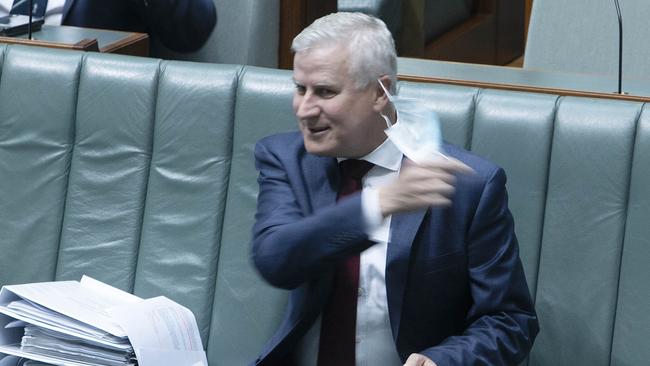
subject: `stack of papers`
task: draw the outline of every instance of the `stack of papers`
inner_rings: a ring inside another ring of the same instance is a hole
[[[84,276],[80,282],[70,281],[38,283],[3,287],[0,293],[0,366],[17,366],[65,365],[76,366],[100,365],[111,366],[162,366],[166,365],[183,366],[207,366],[207,362],[193,314],[187,309],[163,297],[145,300]],[[19,358],[5,357],[1,354],[11,355]]]
[[[115,345],[114,347],[90,341],[85,341],[81,339],[61,333],[36,326],[30,325],[24,326],[24,335],[21,342],[21,350],[27,353],[39,354],[63,359],[64,360],[82,363],[109,365],[113,366],[130,365],[136,365],[136,361],[133,349],[128,341]]]

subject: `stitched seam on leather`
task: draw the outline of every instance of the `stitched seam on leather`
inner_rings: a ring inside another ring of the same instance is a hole
[[[58,244],[56,252],[57,256],[54,266],[52,279],[56,280],[60,261],[61,259],[61,243],[64,226],[63,227],[66,215],[66,210],[69,194],[70,175],[72,174],[72,164],[74,157],[75,148],[77,145],[77,113],[79,105],[79,93],[82,73],[86,63],[87,53],[83,53],[79,62],[78,70],[76,76],[75,105],[71,122],[73,127],[72,130],[72,142],[68,162],[68,171],[66,176],[65,191],[63,195],[61,221],[60,219]]]
[[[482,96],[482,89],[477,88],[472,98],[472,109],[470,113],[471,114],[470,123],[468,127],[467,136],[466,135],[467,140],[465,144],[465,148],[470,151],[472,150],[473,134],[476,116],[476,111],[478,108],[478,104]]]
[[[159,95],[161,74],[165,72],[166,64],[163,65],[162,61],[158,59],[158,66],[155,77],[155,94],[153,98],[152,106],[153,114],[151,124],[151,134],[149,148],[149,160],[147,166],[146,180],[145,180],[141,207],[142,207],[139,219],[139,229],[138,240],[134,249],[135,257],[133,258],[132,265],[133,271],[130,292],[135,292],[135,287],[139,264],[140,252],[142,241],[144,218],[147,206],[147,200],[149,193],[149,183],[151,176],[151,165],[153,160],[156,125],[157,111]]]
[[[534,286],[529,286],[535,289],[534,293],[532,296],[533,303],[536,304],[536,300],[538,292],[539,282],[539,277],[541,265],[541,259],[544,236],[544,232],[548,202],[548,198],[551,164],[553,153],[553,147],[558,110],[563,99],[563,96],[556,96],[556,99],[553,112],[551,126],[548,157],[546,171],[546,178],[544,192],[544,205],[541,217],[541,222],[539,238],[539,243],[537,257],[537,265]]]
[[[2,74],[3,76],[5,61],[6,61],[7,47],[9,45],[4,45],[4,46],[0,55],[0,58],[2,65],[0,68],[0,82],[2,79]]]
[[[616,289],[614,308],[614,313],[612,323],[609,361],[611,366],[613,354],[618,307],[620,300],[620,296],[621,276],[623,264],[623,256],[627,235],[626,230],[629,217],[629,207],[632,179],[637,138],[641,116],[647,103],[643,103],[639,109],[635,118],[635,123],[632,141],[631,154],[629,161],[628,172],[628,181],[624,213],[625,211],[625,218],[622,229],[623,237],[619,253],[618,274],[618,279]]]
[[[228,166],[228,172],[225,178],[225,184],[226,188],[223,197],[224,207],[220,222],[217,226],[220,228],[220,235],[217,239],[218,247],[215,252],[215,261],[216,265],[210,283],[214,284],[211,289],[212,293],[208,311],[210,323],[206,336],[205,343],[207,352],[210,345],[210,336],[213,330],[212,327],[214,320],[214,304],[216,295],[220,254],[223,243],[224,226],[226,214],[228,210],[228,199],[231,187],[230,182],[231,177],[235,145],[234,141],[235,129],[235,120],[236,108],[239,98],[239,92],[242,79],[246,72],[247,66],[241,66],[235,71],[234,80],[233,101],[230,112],[230,140],[231,144],[229,161]],[[230,289],[227,279],[224,279]]]

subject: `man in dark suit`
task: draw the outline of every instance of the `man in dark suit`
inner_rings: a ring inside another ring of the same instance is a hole
[[[177,52],[190,52],[198,50],[207,40],[216,24],[217,15],[213,0],[48,0],[35,1],[36,6],[46,4],[46,24],[60,24],[74,26],[148,33],[152,38],[157,39],[166,47]],[[15,6],[14,13],[21,14],[27,14],[27,2],[14,2]],[[12,3],[8,0],[1,0],[0,5],[0,11],[8,13]]]
[[[64,3],[62,24],[75,26],[140,32],[149,33],[152,37],[160,40],[167,48],[179,52],[188,52],[195,51],[203,45],[211,33],[216,23],[216,10],[212,0],[68,0]]]
[[[394,92],[396,83],[396,58],[393,40],[383,21],[359,13],[335,13],[317,20],[294,39],[292,48],[295,53],[293,78],[296,85],[293,104],[300,131],[262,138],[255,148],[256,166],[259,170],[259,192],[252,252],[256,267],[270,284],[292,290],[284,320],[255,363],[259,365],[439,365],[516,365],[526,357],[539,328],[519,257],[512,218],[508,209],[504,171],[492,163],[452,145],[444,144],[440,155],[418,165],[405,158],[384,132],[387,123],[399,118],[377,80]]]

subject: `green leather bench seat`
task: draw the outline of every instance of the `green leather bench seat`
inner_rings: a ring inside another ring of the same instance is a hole
[[[572,0],[568,1],[544,0],[533,0],[527,34],[525,54],[523,65],[526,69],[580,73],[586,76],[607,75],[616,78],[618,74],[619,54],[619,25],[615,1]],[[629,80],[643,79],[647,85],[650,78],[650,47],[647,46],[650,29],[647,24],[650,13],[650,3],[646,0],[628,0],[619,2],[623,27],[623,78]]]
[[[252,360],[281,319],[287,293],[267,286],[254,271],[249,258],[250,229],[254,220],[257,186],[252,153],[254,143],[264,135],[296,128],[291,106],[293,88],[290,71],[232,65],[202,64],[2,45],[0,55],[0,284],[73,279],[86,274],[144,297],[164,295],[190,308],[195,313],[210,365],[243,365]],[[526,273],[539,313],[542,328],[527,364],[533,366],[558,365],[644,365],[650,358],[650,319],[646,314],[650,304],[650,171],[650,106],[637,102],[537,94],[438,84],[402,82],[399,87],[401,95],[425,98],[440,113],[445,139],[474,151],[502,165],[508,174],[508,188]]]

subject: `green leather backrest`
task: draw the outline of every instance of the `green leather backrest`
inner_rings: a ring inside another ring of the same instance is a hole
[[[151,297],[162,293],[179,302],[192,305],[205,345],[209,330],[214,294],[214,287],[223,223],[229,171],[231,165],[232,133],[236,86],[239,67],[170,62],[164,65],[158,82],[154,133],[146,201],[143,214],[142,227],[134,289],[135,293],[144,297]]]
[[[65,121],[73,131],[73,143],[68,155],[69,170],[60,172],[61,176],[67,174],[67,185],[65,195],[61,197],[63,204],[63,214],[55,279],[62,280],[79,279],[83,273],[93,273],[99,280],[111,283],[120,288],[131,291],[133,287],[148,181],[154,123],[154,111],[159,65],[159,60],[128,59],[111,57],[97,58],[95,54],[89,54],[85,59],[79,75],[76,97],[76,109],[72,119]],[[116,69],[129,72],[115,73]],[[23,54],[23,59],[30,54]]]
[[[614,0],[533,0],[528,30],[523,68],[574,73],[607,75],[614,77],[618,76],[619,46],[618,19]],[[650,49],[647,45],[650,32],[647,22],[650,17],[650,2],[646,0],[620,0],[620,6],[623,23],[623,77],[632,80],[637,78],[650,79]]]
[[[289,72],[276,70],[248,67],[240,76],[235,113],[233,141],[233,162],[231,171],[218,272],[212,327],[208,355],[210,360],[218,360],[216,365],[242,365],[254,360],[264,343],[275,331],[283,314],[287,294],[264,283],[253,268],[250,256],[251,229],[254,222],[257,193],[257,173],[254,166],[253,150],[256,141],[265,136],[282,131],[295,130],[296,124],[291,107],[291,98],[294,86]]]
[[[290,71],[228,65],[200,64],[2,45],[0,87],[0,284],[79,278],[83,273],[145,297],[164,295],[190,308],[195,313],[211,365],[241,365],[251,361],[280,322],[288,293],[270,287],[262,281],[250,263],[250,234],[256,202],[257,184],[252,153],[255,142],[263,136],[296,128],[291,106],[293,86]],[[650,359],[646,340],[650,333],[650,321],[646,314],[650,304],[650,230],[647,225],[650,213],[650,108],[643,103],[490,90],[458,86],[403,82],[399,85],[400,95],[423,98],[439,113],[445,138],[503,165],[508,175],[507,185],[526,275],[537,306],[542,328],[527,365],[640,365]]]
[[[531,357],[532,365],[560,364],[608,365],[609,361],[616,306],[631,162],[634,144],[634,131],[642,104],[572,98],[564,98],[559,103],[555,124],[549,170],[546,207],[538,276],[536,303],[542,329]]]
[[[70,167],[72,149],[75,142],[75,124],[77,89],[81,67],[81,55],[74,53],[50,52],[31,53],[27,48],[3,48],[3,69],[0,82],[0,232],[2,243],[0,259],[0,284],[5,284],[54,280],[56,272]]]
[[[8,46],[5,51],[0,89],[0,241],[0,284],[75,279],[85,274],[145,297],[164,295],[190,308],[196,315],[203,340],[207,344],[232,147],[232,132],[237,76],[242,67],[167,62],[151,59]]]
[[[483,90],[478,98],[474,119],[471,150],[501,165],[507,172],[508,180],[509,206],[516,220],[516,231],[520,246],[520,255],[532,295],[535,295],[546,198],[547,181],[556,104],[558,97],[551,95],[546,95]]]
[[[475,112],[476,100],[479,90],[474,88],[440,85],[432,89],[430,84],[406,82],[403,82],[398,85],[398,92],[400,96],[411,98],[420,98],[436,102],[432,106],[440,117],[443,136],[447,142],[466,148],[470,148],[472,131],[472,120]]]
[[[650,330],[650,319],[647,315],[650,299],[650,272],[648,264],[650,260],[650,228],[648,224],[650,216],[650,159],[650,106],[646,104],[637,125],[636,138],[632,163],[632,169],[624,244],[622,252],[622,257],[614,331],[614,339],[611,362],[612,366],[642,365],[648,362],[650,355],[648,348],[648,330]]]

